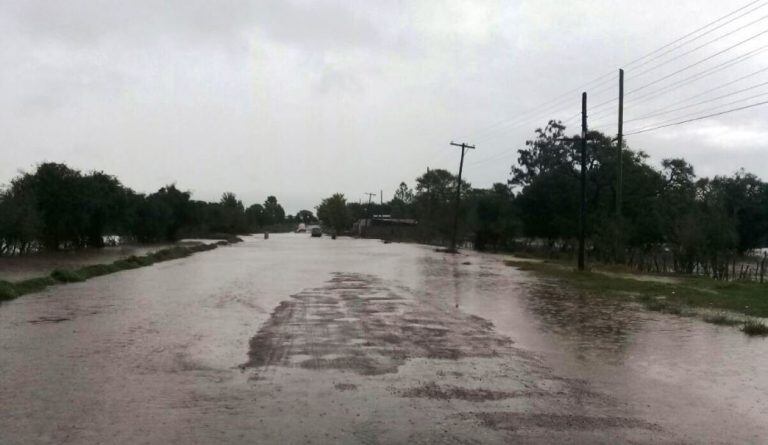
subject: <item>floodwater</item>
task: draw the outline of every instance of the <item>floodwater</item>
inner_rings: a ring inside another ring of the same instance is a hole
[[[734,328],[709,325],[698,320],[648,312],[635,305],[584,296],[505,265],[501,256],[472,253],[445,255],[426,246],[381,243],[375,240],[311,238],[304,233],[247,238],[245,242],[185,258],[49,289],[0,305],[0,443],[179,443],[541,443],[768,443],[768,339],[746,337]]]
[[[128,244],[117,246],[110,246],[98,249],[94,248],[53,252],[40,252],[17,256],[0,256],[0,280],[17,281],[44,276],[48,275],[53,269],[76,269],[88,265],[108,263],[134,255],[139,256],[177,245],[196,244],[197,240],[186,241],[174,244],[164,243],[145,245],[132,245]]]

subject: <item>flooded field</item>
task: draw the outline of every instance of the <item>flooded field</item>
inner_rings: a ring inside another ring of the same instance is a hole
[[[502,256],[480,254],[444,255],[424,246],[342,238],[334,240],[293,234],[246,238],[245,242],[186,258],[61,286],[0,305],[0,443],[462,443],[559,442],[592,443],[765,443],[768,436],[768,339],[745,337],[739,330],[642,310],[636,305],[581,295],[503,264]]]

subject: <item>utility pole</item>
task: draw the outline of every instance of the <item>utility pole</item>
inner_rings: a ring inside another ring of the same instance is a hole
[[[368,196],[368,201],[367,208],[369,216],[370,217],[372,217],[371,210],[371,198],[377,194],[373,193],[367,192],[363,194],[369,195]]]
[[[623,111],[624,89],[624,69],[619,69],[619,94],[618,117],[617,153],[617,173],[616,196],[616,213],[619,220],[621,219],[622,211],[622,199],[623,177],[623,159],[622,155],[623,133]]]
[[[461,187],[463,166],[463,162],[466,149],[475,149],[475,146],[469,145],[465,143],[458,144],[451,141],[450,145],[454,146],[461,147],[461,157],[457,185],[453,226],[451,243],[450,248],[450,252],[456,252],[456,242],[458,223],[458,215],[459,211]]]
[[[581,146],[580,198],[579,227],[578,267],[579,272],[585,270],[585,229],[586,223],[585,219],[586,215],[586,156],[587,134],[587,92],[582,92],[582,123]]]
[[[375,193],[366,192],[364,194],[368,195],[368,199],[367,208],[368,219],[365,225],[366,229],[366,233],[368,227],[372,222],[373,216],[371,212],[371,200],[374,195],[375,197]]]
[[[624,70],[619,68],[619,91],[618,114],[617,151],[616,192],[616,202],[615,206],[616,214],[616,225],[614,228],[615,232],[614,261],[623,261],[623,222],[622,213],[623,191],[623,156],[622,152],[623,138],[623,112],[624,90]]]

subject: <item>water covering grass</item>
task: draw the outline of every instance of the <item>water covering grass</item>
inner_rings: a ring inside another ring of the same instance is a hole
[[[151,265],[155,263],[186,257],[196,253],[215,249],[219,246],[242,241],[241,239],[235,237],[228,241],[221,241],[210,244],[201,244],[190,246],[176,246],[140,256],[132,256],[106,264],[89,265],[76,269],[55,269],[49,276],[35,278],[14,282],[0,280],[0,301],[7,301],[26,294],[42,291],[47,287],[54,284],[80,282],[95,277],[109,274],[124,270],[134,269]]]
[[[768,327],[765,323],[760,320],[754,319],[748,319],[743,325],[741,329],[745,334],[752,336],[768,336]]]
[[[650,310],[684,316],[699,316],[705,321],[719,325],[742,326],[742,331],[751,335],[763,335],[761,329],[768,329],[761,320],[749,317],[768,317],[768,285],[755,282],[723,282],[704,277],[675,276],[672,280],[665,276],[658,279],[645,279],[654,277],[611,274],[597,269],[590,271],[579,272],[570,265],[560,262],[546,261],[538,262],[507,260],[507,265],[555,278],[577,289],[596,295],[614,298],[632,298]]]

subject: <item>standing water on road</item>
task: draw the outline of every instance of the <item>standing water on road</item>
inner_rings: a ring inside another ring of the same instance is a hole
[[[246,242],[185,258],[49,289],[0,305],[0,443],[504,443],[515,442],[645,443],[768,442],[768,340],[746,337],[735,329],[647,311],[629,303],[591,297],[504,265],[502,256],[471,253],[446,255],[426,246],[293,234],[246,238]]]

